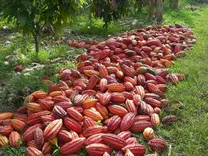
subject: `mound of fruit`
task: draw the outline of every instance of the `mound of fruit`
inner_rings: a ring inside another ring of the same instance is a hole
[[[27,152],[29,156],[40,156],[45,155],[50,156],[53,152],[54,146],[59,149],[60,155],[76,155],[82,148],[91,156],[109,156],[113,152],[118,156],[141,156],[147,154],[147,149],[151,149],[152,151],[161,152],[168,147],[168,143],[164,139],[155,138],[153,128],[161,124],[160,115],[161,111],[168,101],[164,93],[166,91],[168,83],[176,84],[185,78],[184,74],[174,73],[176,74],[169,73],[167,68],[174,64],[173,60],[185,54],[196,41],[191,30],[176,24],[175,26],[151,26],[143,29],[139,29],[135,32],[128,32],[119,37],[112,37],[105,41],[99,43],[93,42],[76,42],[70,41],[69,45],[77,48],[84,47],[87,51],[76,58],[77,64],[77,69],[61,69],[58,73],[60,77],[59,84],[50,85],[48,93],[40,90],[34,92],[25,99],[23,106],[18,109],[15,113],[8,112],[0,113],[0,146],[4,146],[8,144],[14,147],[19,147],[23,141],[27,147]],[[133,133],[141,133],[144,139],[149,147],[141,144],[138,138],[134,137]],[[175,116],[168,116],[162,121],[167,123],[175,120]],[[158,155],[156,153],[151,155]]]

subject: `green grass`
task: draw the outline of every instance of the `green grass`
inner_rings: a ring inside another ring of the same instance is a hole
[[[199,10],[193,12],[189,10],[178,10],[165,13],[165,19],[164,24],[172,24],[177,23],[185,25],[192,28],[193,31],[198,40],[193,49],[188,52],[186,57],[176,60],[174,67],[171,68],[171,71],[177,73],[177,72],[184,73],[188,75],[187,79],[176,86],[170,86],[167,93],[169,99],[176,99],[182,101],[185,107],[181,112],[179,121],[175,123],[171,126],[161,126],[157,133],[159,134],[169,141],[169,143],[172,147],[171,156],[201,156],[208,153],[208,125],[208,96],[207,92],[208,84],[207,82],[208,78],[208,41],[207,43],[208,37],[208,21],[207,17],[208,13],[208,8],[207,6]],[[163,154],[167,156],[167,153]]]

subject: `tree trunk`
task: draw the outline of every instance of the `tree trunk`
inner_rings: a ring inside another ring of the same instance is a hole
[[[35,44],[36,56],[38,59],[39,46],[39,41],[38,34],[37,33],[33,33],[34,41],[35,39]]]
[[[173,8],[173,6],[174,0],[169,0],[169,7],[172,8]]]
[[[156,0],[156,18],[157,24],[161,24],[163,20],[163,0]]]
[[[151,19],[153,18],[153,9],[154,11],[153,6],[153,0],[149,0],[149,14],[148,18]]]

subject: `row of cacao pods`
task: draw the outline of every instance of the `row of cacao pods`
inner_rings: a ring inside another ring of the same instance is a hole
[[[49,92],[47,93],[41,90],[36,91],[32,93],[25,98],[24,105],[18,109],[15,113],[8,112],[4,113],[0,113],[0,147],[9,144],[14,147],[18,147],[23,140],[27,145],[27,152],[29,156],[42,155],[50,155],[53,151],[52,145],[60,147],[60,154],[65,155],[72,155],[77,153],[83,146],[89,155],[95,156],[110,155],[114,150],[117,156],[123,155],[127,156],[138,156],[146,154],[147,148],[140,143],[138,139],[132,136],[132,133],[143,133],[144,139],[148,141],[150,149],[154,151],[161,152],[168,146],[165,140],[155,138],[153,128],[159,126],[161,122],[160,115],[162,109],[168,102],[164,93],[167,89],[168,83],[176,84],[185,78],[184,74],[170,74],[166,68],[174,64],[173,60],[180,56],[183,56],[186,52],[196,40],[191,30],[178,25],[174,26],[151,26],[143,29],[139,29],[135,32],[128,32],[119,37],[112,37],[105,41],[98,43],[94,42],[90,43],[80,42],[81,43],[69,41],[69,45],[75,47],[85,47],[88,51],[80,55],[76,58],[77,64],[77,69],[61,69],[58,73],[60,80],[58,84],[51,84],[48,80],[49,86]],[[176,120],[176,116],[168,116],[161,121],[164,123],[169,123]]]

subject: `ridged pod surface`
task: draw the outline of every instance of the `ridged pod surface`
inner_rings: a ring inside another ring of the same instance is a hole
[[[86,151],[91,155],[96,156],[104,156],[102,155],[106,152],[111,153],[111,151],[112,151],[110,147],[104,144],[98,143],[93,143],[95,144],[91,144],[85,147]]]
[[[10,133],[9,138],[9,145],[13,147],[19,147],[21,143],[21,138],[19,133],[15,131],[14,131]]]
[[[72,154],[76,152],[80,149],[81,149],[81,148],[84,143],[86,139],[87,138],[83,138],[82,137],[75,139],[63,145],[60,149],[60,153],[64,155],[67,155]]]
[[[62,119],[57,119],[53,121],[48,125],[47,126],[44,131],[43,133],[44,137],[46,140],[49,139],[53,139],[59,132],[63,124],[63,123]]]
[[[120,149],[127,145],[125,140],[121,137],[117,135],[113,134],[104,134],[102,137],[104,143],[108,144],[109,146],[115,149]]]

